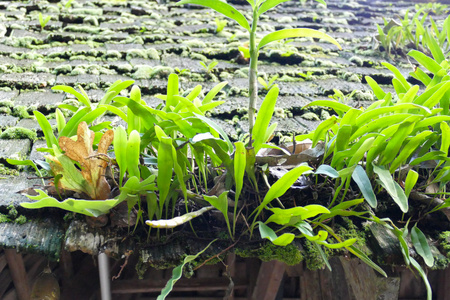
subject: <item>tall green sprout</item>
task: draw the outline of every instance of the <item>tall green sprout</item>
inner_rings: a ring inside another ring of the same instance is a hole
[[[255,120],[258,95],[257,80],[257,69],[259,52],[261,48],[272,42],[284,39],[291,38],[308,37],[322,39],[331,42],[341,49],[337,41],[325,33],[315,30],[305,28],[285,29],[272,32],[264,36],[258,43],[257,34],[257,28],[259,19],[261,15],[280,4],[290,0],[247,0],[251,7],[252,11],[252,15],[251,26],[248,19],[242,13],[232,6],[224,2],[216,0],[181,0],[177,5],[194,4],[208,7],[235,21],[244,29],[249,33],[249,51],[250,55],[249,70],[249,94],[248,113],[250,138],[248,146],[252,147],[253,131]],[[315,0],[320,3],[325,4],[324,0]]]

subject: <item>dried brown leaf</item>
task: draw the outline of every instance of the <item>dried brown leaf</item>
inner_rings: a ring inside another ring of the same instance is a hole
[[[98,151],[93,151],[93,145],[95,134],[93,131],[89,130],[86,122],[81,122],[78,127],[76,140],[63,136],[59,138],[59,142],[60,148],[64,151],[66,156],[80,164],[81,172],[83,177],[89,185],[93,186],[93,189],[86,189],[87,191],[91,190],[94,191],[88,195],[93,199],[103,200],[108,198],[111,190],[109,185],[106,180],[105,176],[105,171],[108,164],[107,150],[113,140],[113,130],[108,130],[102,137],[98,145]]]

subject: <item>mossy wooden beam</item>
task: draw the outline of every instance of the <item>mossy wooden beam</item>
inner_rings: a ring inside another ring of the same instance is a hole
[[[64,233],[62,226],[56,222],[52,222],[49,220],[28,220],[25,224],[10,223],[0,223],[0,247],[7,248],[15,248],[15,251],[40,254],[45,256],[51,260],[55,260],[59,259],[61,244]]]

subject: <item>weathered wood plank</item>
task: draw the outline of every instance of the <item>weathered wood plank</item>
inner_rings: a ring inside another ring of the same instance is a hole
[[[272,261],[268,262],[263,262],[261,265],[255,287],[252,296],[252,300],[271,300],[275,299],[277,294],[284,275],[286,269],[286,265],[282,262],[276,261]]]
[[[300,278],[300,290],[301,300],[322,300],[321,291],[320,279],[318,270],[312,271],[305,268]]]
[[[113,281],[111,287],[113,294],[130,293],[140,293],[159,292],[167,284],[167,280],[133,280],[123,280]],[[174,286],[173,291],[207,291],[226,290],[230,281],[225,277],[219,277],[217,278],[193,278],[189,279],[185,278],[180,279]],[[233,279],[235,285],[235,289],[244,289],[247,287],[247,283],[246,279],[240,278]]]
[[[1,273],[7,264],[5,255],[3,254],[5,253],[1,253],[0,256],[0,273]]]
[[[14,248],[18,251],[43,255],[52,260],[58,260],[61,247],[61,242],[64,235],[64,232],[61,225],[54,221],[38,221],[30,220],[24,224],[10,223],[0,223],[0,247],[9,248]]]
[[[8,265],[17,295],[17,300],[29,300],[31,294],[31,290],[30,283],[28,279],[22,256],[22,255],[18,253],[15,249],[5,249],[5,254]]]
[[[440,270],[439,272],[437,286],[437,291],[436,293],[437,299],[448,300],[450,300],[450,268],[446,268],[445,270]]]
[[[8,269],[6,268],[5,270],[0,273],[0,299],[3,299],[4,294],[7,292],[8,288],[10,285],[12,280],[11,279],[10,273]]]

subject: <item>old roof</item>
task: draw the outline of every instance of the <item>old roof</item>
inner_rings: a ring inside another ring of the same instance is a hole
[[[43,157],[37,148],[46,147],[42,140],[34,140],[32,135],[43,136],[41,129],[30,115],[34,109],[50,115],[60,103],[70,103],[71,96],[49,90],[55,85],[83,86],[93,101],[99,101],[107,87],[117,80],[134,79],[142,89],[145,100],[153,105],[160,103],[152,96],[165,90],[167,73],[178,68],[191,70],[181,83],[181,89],[185,91],[201,83],[207,90],[214,86],[212,80],[227,80],[229,84],[223,97],[227,103],[218,107],[212,117],[236,140],[247,125],[240,120],[246,109],[247,83],[245,65],[240,64],[238,47],[246,42],[246,38],[235,22],[229,20],[225,29],[217,34],[214,19],[220,15],[209,10],[201,10],[196,7],[181,7],[142,0],[118,1],[76,0],[70,9],[46,2],[0,1],[0,130],[0,161],[6,165],[5,158],[38,159]],[[301,6],[298,1],[285,2],[261,21],[261,29],[266,32],[276,29],[299,27],[322,29],[337,39],[344,49],[340,51],[333,45],[309,39],[297,39],[291,43],[280,43],[264,49],[261,54],[260,75],[269,79],[278,74],[280,90],[275,120],[282,134],[301,134],[313,129],[328,113],[323,109],[306,110],[301,107],[315,99],[329,97],[335,88],[347,93],[357,89],[355,105],[367,105],[373,98],[363,76],[369,75],[388,85],[393,76],[379,64],[385,59],[371,51],[377,23],[412,6],[410,1],[398,1],[395,6],[390,6],[388,1],[351,1],[329,0],[327,9],[314,2]],[[116,232],[88,228],[80,219],[63,221],[63,214],[55,210],[29,211],[20,207],[21,202],[30,200],[17,192],[43,184],[34,174],[21,171],[17,175],[10,169],[1,170],[5,174],[0,180],[0,211],[9,222],[0,223],[0,247],[16,247],[19,251],[34,251],[56,259],[63,245],[71,251],[80,249],[95,255],[101,247],[107,247],[112,255],[121,253],[126,245],[118,243]],[[220,64],[208,75],[199,62],[217,59]],[[396,62],[407,79],[410,71],[407,61],[400,59]],[[38,13],[52,17],[42,31],[38,19]],[[243,1],[233,1],[239,8],[246,9]],[[58,217],[48,220],[49,212]],[[262,95],[265,89],[260,85]]]

